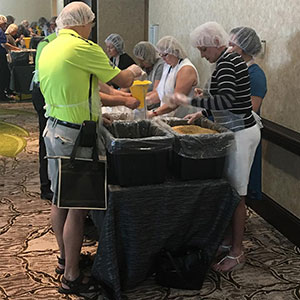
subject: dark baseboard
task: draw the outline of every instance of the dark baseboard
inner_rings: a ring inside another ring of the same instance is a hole
[[[297,217],[281,206],[268,196],[263,193],[262,200],[251,200],[247,199],[246,201],[247,205],[251,208],[264,219],[274,227],[293,243],[298,247],[300,247],[300,221]]]

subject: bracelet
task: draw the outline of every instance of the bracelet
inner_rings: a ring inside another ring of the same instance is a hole
[[[154,116],[158,116],[158,114],[156,110],[154,108],[152,111],[154,115]]]

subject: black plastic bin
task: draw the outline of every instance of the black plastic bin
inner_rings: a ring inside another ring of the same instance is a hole
[[[217,179],[222,177],[224,168],[227,151],[231,145],[234,138],[233,132],[203,117],[197,120],[194,124],[200,126],[218,131],[218,134],[203,134],[189,135],[176,133],[172,128],[173,126],[184,125],[188,124],[186,120],[175,118],[168,118],[157,120],[158,125],[167,130],[174,135],[175,138],[174,145],[170,160],[170,170],[176,177],[182,180],[205,179]]]
[[[123,186],[131,186],[152,184],[156,184],[164,182],[167,174],[167,170],[169,153],[171,151],[174,138],[168,131],[158,127],[157,124],[147,120],[139,121],[116,121],[111,125],[103,129],[103,133],[107,153],[108,173],[108,183],[113,184],[117,184]]]

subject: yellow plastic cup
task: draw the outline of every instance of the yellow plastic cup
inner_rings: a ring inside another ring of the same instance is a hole
[[[148,89],[149,86],[152,82],[148,80],[141,81],[139,80],[135,80],[130,88],[131,93],[133,97],[140,101],[140,105],[139,105],[138,109],[141,109],[145,107],[145,99]]]
[[[30,43],[31,37],[24,37],[23,40],[24,38],[25,46],[28,50],[30,46]]]

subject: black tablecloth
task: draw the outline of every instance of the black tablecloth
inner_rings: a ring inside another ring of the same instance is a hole
[[[209,258],[212,259],[222,239],[225,230],[240,199],[238,195],[224,179],[216,180],[179,182],[169,182],[164,184],[130,187],[109,186],[109,192],[108,209],[102,222],[103,213],[99,211],[92,211],[92,217],[97,227],[101,228],[99,244],[92,271],[94,276],[112,293],[114,299],[121,299],[121,290],[132,288],[147,278],[152,271],[155,256],[162,248],[177,249],[183,245],[196,245],[200,247],[205,247],[209,254]]]

